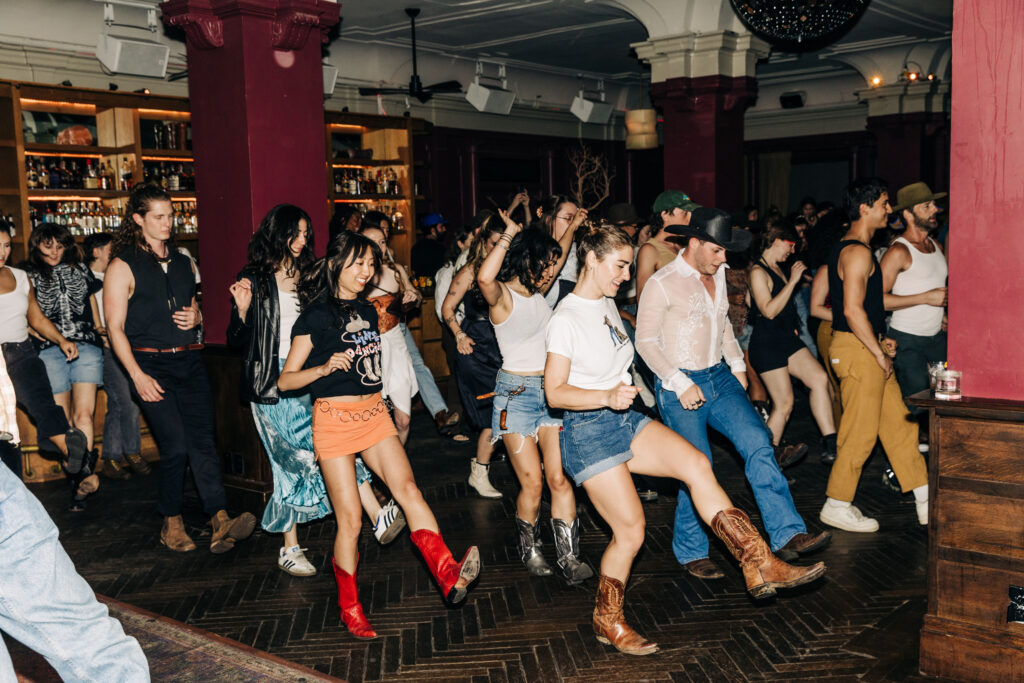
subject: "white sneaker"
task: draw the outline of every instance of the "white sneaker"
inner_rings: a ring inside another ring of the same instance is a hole
[[[374,534],[378,542],[383,545],[389,544],[399,535],[406,525],[406,520],[403,512],[392,499],[381,508],[374,525]]]
[[[928,523],[928,500],[923,501],[915,501],[917,516],[920,525],[926,526]]]
[[[493,487],[489,480],[489,466],[479,463],[475,458],[471,460],[471,473],[468,479],[468,483],[481,497],[493,499],[502,498],[502,493]]]
[[[819,514],[820,521],[831,526],[848,531],[868,533],[878,531],[879,527],[877,520],[864,516],[856,506],[841,507],[830,505],[826,502]]]
[[[316,575],[316,569],[307,559],[304,554],[305,549],[298,546],[294,546],[290,548],[282,547],[279,552],[278,566],[284,571],[294,576],[305,577]]]

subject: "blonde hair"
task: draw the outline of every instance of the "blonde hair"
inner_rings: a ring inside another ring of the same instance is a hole
[[[592,226],[583,225],[578,228],[575,235],[578,262],[581,269],[585,263],[587,254],[592,252],[599,261],[609,253],[621,247],[627,247],[632,250],[633,242],[627,233],[620,227],[610,224],[590,225]]]

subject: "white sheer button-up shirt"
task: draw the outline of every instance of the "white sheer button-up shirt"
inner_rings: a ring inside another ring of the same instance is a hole
[[[636,350],[661,381],[664,388],[680,395],[694,384],[682,370],[703,370],[714,366],[724,358],[734,373],[747,371],[744,358],[728,318],[728,304],[724,263],[714,275],[714,299],[701,281],[700,273],[685,261],[684,249],[671,263],[655,272],[647,282],[640,297],[636,329]]]

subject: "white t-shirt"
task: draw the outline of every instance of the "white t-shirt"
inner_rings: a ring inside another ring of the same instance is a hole
[[[631,384],[629,369],[634,360],[634,348],[625,331],[614,300],[604,297],[594,300],[584,299],[571,292],[560,303],[553,314],[547,329],[546,346],[548,353],[554,353],[569,359],[571,363],[568,384],[582,389],[605,390],[613,388],[621,382]]]
[[[29,281],[26,271],[20,269],[7,266],[15,278],[15,288],[10,292],[0,295],[0,343],[22,342],[28,339],[27,311],[28,307]]]

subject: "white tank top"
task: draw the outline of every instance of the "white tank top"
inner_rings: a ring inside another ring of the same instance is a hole
[[[289,353],[291,341],[291,331],[299,315],[299,304],[297,294],[278,289],[280,326],[279,359],[285,359]]]
[[[542,294],[536,293],[529,297],[523,297],[508,287],[513,303],[513,308],[507,319],[502,324],[493,324],[495,335],[503,358],[502,368],[511,373],[529,373],[543,371],[546,359],[545,337],[548,323],[553,313]]]
[[[8,267],[15,279],[15,288],[10,292],[0,295],[0,343],[23,342],[28,338],[27,313],[28,307],[29,280],[26,272],[20,269]]]
[[[946,259],[936,243],[930,238],[934,248],[933,252],[929,254],[921,252],[903,237],[899,237],[894,241],[905,245],[911,255],[911,265],[897,276],[891,293],[900,296],[914,295],[933,289],[946,286],[948,271]],[[894,311],[890,323],[893,328],[904,333],[921,336],[934,336],[940,332],[944,311],[943,307],[921,304]]]

